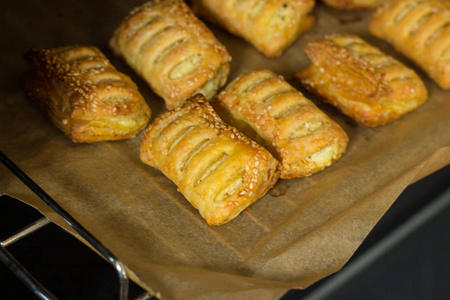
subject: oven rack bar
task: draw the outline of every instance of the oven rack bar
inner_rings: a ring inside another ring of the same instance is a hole
[[[118,259],[99,241],[80,224],[67,212],[58,204],[36,183],[15,164],[0,150],[0,161],[18,178],[55,212],[113,266],[119,278],[120,289],[119,300],[128,300],[129,281],[124,264]],[[53,295],[28,272],[9,252],[6,248],[6,246],[39,229],[51,222],[45,217],[31,224],[30,224],[8,238],[0,242],[0,260],[36,295],[41,299],[58,299]],[[146,293],[139,298],[141,299],[150,299],[151,295]]]
[[[0,241],[0,261],[4,263],[30,290],[36,294],[39,298],[44,299],[52,300],[57,298],[50,292],[26,270],[20,262],[16,260],[14,256],[6,249],[6,246],[10,245],[24,237],[47,225],[50,221],[45,217],[44,217],[30,224],[6,239]]]

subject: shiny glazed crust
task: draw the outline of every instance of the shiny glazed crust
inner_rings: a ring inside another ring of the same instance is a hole
[[[387,0],[321,0],[324,2],[328,5],[337,9],[348,10],[368,9],[372,9],[377,7]]]
[[[280,178],[291,178],[308,176],[321,170],[330,165],[340,157],[346,150],[348,138],[342,128],[328,117],[298,91],[291,86],[279,76],[268,70],[259,70],[242,75],[229,84],[212,102],[215,109],[225,121],[234,126],[265,146],[282,163]]]
[[[389,42],[400,52],[413,61],[419,66],[434,80],[444,89],[450,89],[450,1],[431,0],[427,1],[421,0],[403,0],[401,1],[390,1],[378,9],[370,23],[370,32],[376,36]]]
[[[194,207],[198,209],[201,215],[209,225],[220,225],[228,222],[235,218],[238,214],[265,194],[275,183],[279,177],[278,162],[268,151],[235,129],[222,122],[203,95],[197,94],[185,102],[182,107],[168,112],[157,118],[147,129],[141,143],[140,154],[142,162],[158,169],[176,184],[179,190]]]
[[[53,49],[34,49],[28,52],[25,56],[32,70],[25,76],[22,82],[27,95],[54,124],[75,142],[92,142],[124,139],[136,136],[149,122],[151,111],[134,82],[126,75],[117,71],[102,53],[96,47],[78,46],[73,46]]]
[[[181,0],[154,0],[134,9],[115,32],[110,42],[110,46],[117,55],[122,56],[133,69],[149,84],[153,91],[164,99],[169,110],[180,106],[186,98],[196,93],[202,93],[209,99],[215,95],[218,89],[225,84],[229,71],[229,63],[231,58],[223,45],[215,39],[212,33],[202,22],[198,20],[187,5]]]
[[[339,35],[335,34],[326,36],[324,40],[314,41],[307,44],[305,51],[313,63],[306,68],[296,73],[295,77],[309,90],[318,95],[325,101],[333,105],[350,117],[368,127],[373,127],[388,123],[415,109],[427,100],[427,90],[419,77],[412,69],[408,68],[393,58],[385,54],[355,35]]]
[[[245,1],[235,0],[193,0],[192,4],[194,12],[201,17],[218,24],[226,29],[230,32],[243,38],[251,43],[268,57],[275,57],[281,55],[286,48],[297,39],[300,34],[314,25],[314,17],[308,13],[312,11],[314,4],[314,0],[249,0]]]

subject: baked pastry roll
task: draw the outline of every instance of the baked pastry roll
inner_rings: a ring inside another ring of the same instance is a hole
[[[316,94],[325,101],[333,105],[350,117],[368,127],[375,127],[392,121],[413,110],[426,101],[427,97],[427,91],[419,76],[411,69],[354,35],[340,35],[335,34],[326,36],[324,40],[312,41],[307,44],[305,52],[312,61],[311,65],[296,73],[294,77],[300,81],[307,89]]]
[[[193,11],[198,15],[225,28],[230,32],[243,38],[252,44],[267,57],[275,57],[281,55],[284,50],[292,43],[296,40],[299,35],[313,26],[314,22],[314,17],[309,14],[312,10],[315,3],[314,0],[249,0],[245,1],[233,0],[192,0]]]
[[[217,90],[225,84],[229,71],[229,63],[231,58],[223,45],[217,40],[209,29],[199,20],[195,16],[188,6],[181,0],[154,0],[134,9],[115,32],[110,42],[110,46],[117,55],[122,56],[133,69],[149,84],[153,91],[164,99],[169,110],[180,106],[186,98],[196,93],[202,93],[209,99],[216,94]]]
[[[25,56],[32,70],[25,76],[22,83],[27,95],[54,124],[75,142],[92,142],[124,139],[136,136],[149,122],[151,111],[134,82],[126,75],[117,71],[104,55],[96,47],[80,46],[72,46],[53,49],[34,49],[28,52]]]
[[[347,136],[343,129],[320,110],[309,100],[280,77],[268,70],[258,70],[240,76],[230,83],[213,101],[213,106],[222,118],[231,125],[236,127],[267,148],[281,163],[281,178],[291,178],[308,176],[321,170],[330,165],[339,158],[345,152],[348,140]]]
[[[372,9],[377,7],[387,0],[321,0],[328,5],[337,9],[346,10]]]
[[[432,79],[436,81],[441,88],[446,89],[450,89],[450,1],[434,0],[405,0],[399,1],[397,0],[388,2],[377,10],[372,19],[370,25],[370,32],[377,37],[385,40],[393,45],[397,50],[420,66]]]
[[[235,129],[222,122],[203,95],[197,94],[185,102],[183,106],[162,115],[155,120],[147,129],[143,137],[140,152],[141,161],[158,169],[176,184],[179,190],[194,207],[198,209],[201,215],[209,225],[221,225],[234,219],[239,213],[265,194],[275,183],[279,177],[278,162],[268,151]]]

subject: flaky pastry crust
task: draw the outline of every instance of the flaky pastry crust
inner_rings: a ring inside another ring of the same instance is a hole
[[[321,170],[335,162],[345,152],[348,141],[348,137],[342,128],[314,105],[314,104],[286,82],[283,78],[268,70],[258,70],[240,76],[230,83],[212,102],[213,106],[222,118],[231,125],[236,127],[267,148],[281,163],[281,178],[291,178],[308,176]]]
[[[440,0],[396,0],[388,2],[377,10],[372,19],[370,25],[370,32],[377,37],[387,41],[393,45],[397,50],[417,64],[424,71],[443,89],[450,89],[450,1]]]
[[[356,35],[342,34],[327,35],[324,40],[313,41],[307,44],[305,51],[311,60],[312,64],[294,75],[307,89],[316,94],[325,101],[333,105],[350,117],[368,127],[373,127],[385,124],[392,121],[413,110],[425,102],[428,96],[425,86],[418,75],[411,69],[367,43]]]
[[[32,70],[24,77],[22,82],[27,95],[54,124],[75,142],[92,142],[124,139],[136,136],[149,122],[151,111],[134,82],[126,75],[117,71],[98,48],[87,46],[72,46],[53,49],[33,49],[24,55]]]
[[[202,93],[209,99],[215,95],[218,89],[225,84],[229,71],[229,63],[231,58],[223,45],[217,40],[209,29],[199,20],[182,0],[154,0],[134,9],[115,32],[110,42],[110,46],[116,54],[123,57],[132,68],[149,84],[153,91],[164,99],[169,110],[180,106],[186,98],[196,93]]]
[[[183,106],[162,115],[155,120],[147,129],[142,139],[140,151],[140,157],[143,162],[158,169],[176,184],[179,190],[194,207],[198,209],[201,215],[209,225],[220,225],[228,222],[235,218],[238,214],[265,194],[275,183],[279,177],[278,162],[268,151],[235,129],[224,123],[214,111],[203,95],[197,94],[185,102]]]
[[[286,48],[296,40],[299,35],[313,26],[314,22],[314,17],[310,14],[314,5],[314,0],[249,0],[245,1],[235,0],[193,0],[192,4],[194,12],[201,17],[213,23],[219,24],[230,32],[243,38],[252,44],[267,57],[275,57],[281,55]]]

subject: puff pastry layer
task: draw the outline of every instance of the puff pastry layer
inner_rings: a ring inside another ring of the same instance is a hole
[[[400,52],[413,61],[419,66],[434,80],[444,89],[450,89],[450,1],[438,0],[404,0],[400,1],[396,0],[388,2],[383,6],[378,9],[370,23],[370,32],[376,36],[389,42]]]
[[[211,225],[221,225],[233,219],[243,210],[265,194],[275,183],[279,176],[278,161],[265,149],[235,129],[224,123],[214,111],[203,95],[197,94],[185,102],[183,106],[162,115],[155,120],[147,129],[143,137],[140,152],[141,161],[158,169],[176,184],[179,190],[194,207],[198,209],[202,217]]]
[[[376,8],[377,7],[387,0],[321,0],[324,2],[328,5],[337,9],[348,10],[370,9]]]
[[[199,20],[195,16],[188,6],[181,0],[154,0],[134,9],[115,32],[110,42],[110,46],[117,55],[122,56],[133,69],[149,84],[153,91],[164,99],[169,110],[180,106],[186,98],[196,93],[202,93],[209,99],[215,95],[218,89],[225,84],[229,71],[229,63],[231,58],[223,45],[217,40],[209,29]]]
[[[133,137],[147,125],[150,119],[151,111],[134,82],[126,75],[117,71],[104,55],[96,47],[78,46],[73,46],[53,49],[34,49],[28,52],[25,56],[32,70],[23,78],[23,86],[28,96],[53,123],[71,139],[76,142],[92,142],[124,139]]]
[[[354,35],[339,35],[335,34],[326,36],[324,40],[313,41],[307,44],[305,51],[308,56],[314,63],[294,75],[308,90],[318,95],[325,101],[335,106],[345,114],[368,127],[373,127],[388,123],[415,109],[427,100],[427,91],[419,76],[411,69]]]
[[[308,176],[321,170],[330,165],[340,157],[345,152],[348,140],[347,136],[342,128],[328,117],[309,100],[280,77],[268,70],[258,70],[240,76],[230,83],[212,102],[213,106],[222,118],[231,125],[236,127],[267,148],[282,163],[280,178],[290,178]]]
[[[314,17],[308,13],[312,11],[314,4],[314,0],[248,0],[244,1],[236,0],[193,0],[192,3],[194,12],[200,16],[227,29],[228,31],[245,39],[252,44],[267,57],[275,57],[280,55],[291,43],[295,41],[300,34],[314,25]]]

